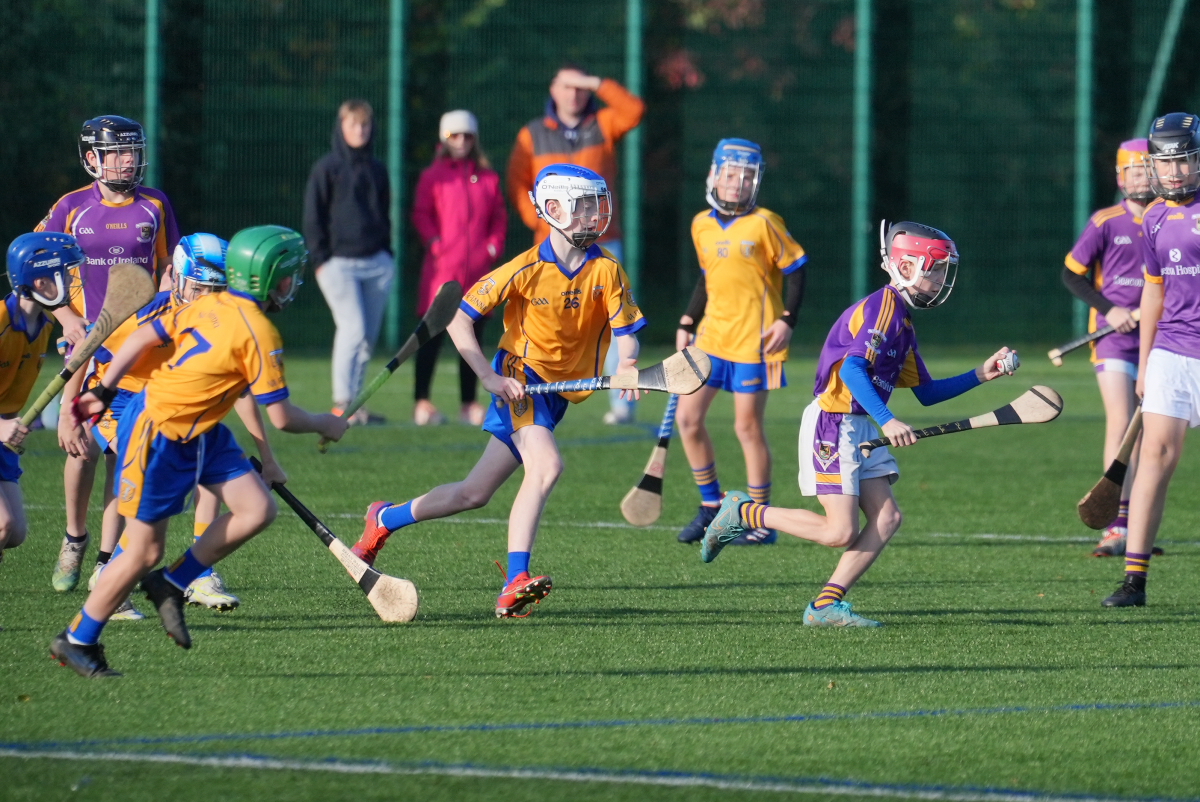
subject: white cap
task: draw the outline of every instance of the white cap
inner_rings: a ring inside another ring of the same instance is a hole
[[[476,117],[468,110],[455,110],[444,113],[441,118],[439,126],[439,135],[441,139],[446,139],[455,134],[465,134],[478,135],[478,125]]]

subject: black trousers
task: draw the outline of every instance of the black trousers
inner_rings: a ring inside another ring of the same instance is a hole
[[[428,400],[438,358],[443,342],[447,338],[444,332],[430,339],[416,354],[415,373],[415,400]],[[465,360],[459,357],[459,379],[461,404],[466,404],[476,401],[478,378]],[[481,339],[488,318],[481,318],[474,323],[474,331],[477,339]]]

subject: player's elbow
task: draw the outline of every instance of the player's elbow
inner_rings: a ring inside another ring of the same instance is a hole
[[[281,431],[290,431],[294,426],[296,417],[294,413],[294,409],[290,401],[286,400],[270,404],[266,407],[269,420],[275,428]]]

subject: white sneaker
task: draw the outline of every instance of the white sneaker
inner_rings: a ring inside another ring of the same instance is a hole
[[[628,412],[619,412],[615,410],[609,410],[603,417],[603,423],[607,425],[618,425],[633,423],[633,415]]]
[[[117,609],[110,618],[110,621],[115,620],[138,621],[142,620],[146,617],[133,605],[131,598],[127,598]]]
[[[64,537],[60,549],[59,557],[52,575],[52,585],[57,592],[67,592],[75,589],[80,579],[82,563],[90,538],[85,534],[85,540],[79,543],[72,543]]]
[[[221,576],[214,570],[207,576],[199,578],[193,581],[184,594],[186,602],[192,605],[203,606],[220,611],[230,611],[240,606],[240,599],[228,592]]]
[[[97,562],[94,567],[93,571],[90,576],[87,586],[89,593],[94,590],[101,572],[103,568],[103,564]]]

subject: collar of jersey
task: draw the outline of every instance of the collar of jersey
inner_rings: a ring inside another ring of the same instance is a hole
[[[137,196],[136,189],[130,195],[129,200],[119,203],[111,202],[105,199],[99,188],[100,184],[98,180],[93,183],[93,192],[94,196],[102,205],[113,208],[121,208],[130,205],[135,201]]]
[[[263,307],[263,303],[250,294],[230,288],[225,291],[228,295],[238,298],[244,299],[252,303],[261,310]]]
[[[1121,202],[1122,208],[1133,218],[1133,222],[1139,226],[1142,222],[1142,217],[1134,214],[1133,211],[1129,207],[1129,201],[1126,199]]]
[[[7,307],[12,328],[25,334],[28,341],[33,342],[41,333],[43,329],[48,323],[48,319],[44,313],[39,313],[38,318],[39,324],[34,332],[30,332],[26,329],[25,316],[19,305],[19,299],[14,291],[5,298],[5,303]]]
[[[727,229],[732,225],[747,215],[751,214],[756,209],[751,209],[739,215],[733,216],[726,223],[722,214],[718,213],[716,209],[710,209],[709,215],[720,225],[723,230]]]
[[[560,261],[554,251],[549,236],[539,247],[539,258],[544,262],[553,263],[566,278],[573,279],[580,274],[589,261],[602,257],[603,253],[599,245],[594,243],[585,251],[585,259],[576,272],[572,274]]]

